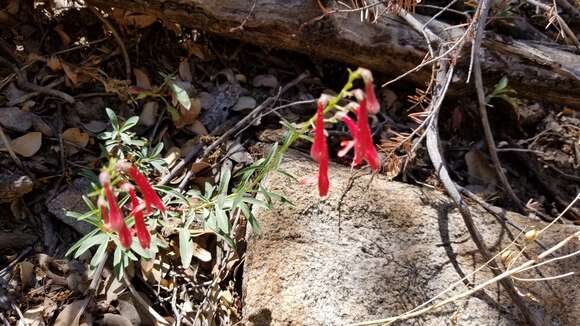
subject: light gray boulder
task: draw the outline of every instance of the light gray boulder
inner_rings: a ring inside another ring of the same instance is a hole
[[[280,174],[269,177],[265,187],[288,197],[296,206],[277,204],[273,210],[257,213],[263,233],[250,235],[244,273],[244,293],[243,324],[248,325],[342,325],[400,315],[429,300],[483,263],[481,256],[473,244],[460,216],[448,198],[441,192],[397,182],[390,182],[380,175],[372,178],[365,172],[331,165],[330,174],[331,189],[329,198],[319,202],[315,186],[305,186]],[[470,297],[447,305],[414,319],[396,322],[395,325],[523,325],[523,317],[498,285],[494,284]],[[580,315],[579,276],[541,282],[516,282],[517,289],[542,325],[577,325]],[[477,207],[471,206],[477,225],[490,249],[496,253],[518,236],[519,231],[504,224]],[[298,178],[316,175],[317,165],[307,156],[291,151],[280,168]],[[535,272],[518,274],[524,278],[548,277],[578,270],[580,262],[576,257],[541,267],[542,277]],[[575,226],[555,225],[540,238],[548,246],[579,230]],[[543,225],[513,213],[507,213],[507,218],[525,228]],[[487,267],[468,278],[470,283],[479,284],[493,275]],[[528,244],[531,257],[541,250],[536,243],[520,239],[517,243]],[[469,286],[462,283],[444,297],[467,291]],[[576,241],[557,253],[564,254],[580,249]]]

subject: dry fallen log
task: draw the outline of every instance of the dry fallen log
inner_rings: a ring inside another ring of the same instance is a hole
[[[168,0],[88,0],[89,4],[107,8],[114,7],[123,8],[156,16],[162,19],[262,46],[281,48],[300,52],[315,56],[343,61],[356,66],[363,66],[395,76],[412,69],[424,59],[427,52],[427,46],[423,36],[400,19],[392,16],[384,17],[376,24],[361,22],[358,14],[339,12],[320,19],[322,12],[314,0],[261,0],[258,5],[252,7],[252,1],[242,0],[194,0],[190,1]],[[514,40],[488,32],[484,44],[485,54],[482,59],[484,78],[490,82],[496,81],[502,76],[508,76],[511,86],[518,91],[518,96],[561,104],[580,104],[580,56],[558,49],[558,45],[549,46]],[[430,77],[430,69],[425,68],[407,79],[422,86]],[[466,87],[463,81],[457,79],[455,90]],[[438,30],[444,30],[445,23],[435,22],[434,27]],[[468,55],[464,55],[464,61],[467,66]],[[453,29],[454,34],[460,29]]]

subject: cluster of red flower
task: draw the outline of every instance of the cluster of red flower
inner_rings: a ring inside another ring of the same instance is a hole
[[[354,158],[352,164],[354,166],[360,166],[365,160],[374,172],[380,168],[380,161],[372,139],[372,136],[368,122],[368,115],[369,111],[373,114],[378,113],[380,107],[375,94],[372,76],[368,70],[360,69],[361,74],[365,83],[365,94],[361,94],[357,108],[354,111],[356,115],[356,122],[343,112],[338,115],[339,119],[346,124],[352,136],[352,140],[344,141],[340,144],[344,147],[339,151],[338,156],[341,157],[345,155],[354,147]],[[329,158],[328,148],[324,126],[324,108],[327,104],[325,99],[318,100],[317,110],[314,127],[314,140],[311,149],[311,156],[315,161],[319,162],[318,185],[319,194],[322,198],[328,194],[329,186],[328,172]]]
[[[162,212],[165,211],[165,207],[161,200],[145,176],[134,166],[129,166],[126,171],[142,193],[143,199],[141,203],[136,193],[135,188],[130,182],[126,181],[120,184],[119,189],[128,193],[131,199],[131,210],[130,215],[134,216],[135,224],[135,232],[140,243],[143,248],[149,248],[151,237],[144,220],[144,215],[152,213],[151,206],[155,207]],[[111,178],[108,172],[104,171],[99,176],[99,180],[104,190],[106,200],[100,197],[98,203],[103,219],[104,224],[107,229],[117,232],[121,245],[125,248],[130,248],[132,241],[132,233],[127,226],[124,219],[123,214],[117,202],[117,199],[111,186]]]

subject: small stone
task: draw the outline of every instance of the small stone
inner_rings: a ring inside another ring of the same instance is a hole
[[[74,180],[72,184],[65,190],[47,202],[47,207],[50,213],[52,214],[64,223],[70,226],[82,235],[86,234],[94,228],[91,224],[83,221],[79,221],[72,217],[66,215],[66,211],[70,211],[80,213],[85,213],[88,209],[82,198],[82,196],[87,194],[93,190],[90,183],[86,178],[79,178]]]
[[[15,107],[7,107],[5,108],[0,108],[0,125],[8,129],[19,132],[25,132],[30,129],[32,125],[34,114],[29,112],[22,112],[19,108]]]
[[[255,87],[275,88],[279,86],[279,82],[277,78],[275,76],[268,74],[264,74],[266,75],[259,75],[255,76],[251,84]]]
[[[231,110],[236,111],[242,111],[246,110],[253,109],[256,107],[256,101],[254,98],[247,96],[241,96],[238,100],[238,101]]]

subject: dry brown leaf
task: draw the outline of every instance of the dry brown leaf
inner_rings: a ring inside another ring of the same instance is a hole
[[[30,132],[26,134],[11,141],[10,144],[11,147],[14,152],[24,157],[30,157],[37,153],[41,147],[42,143],[42,134],[39,132]],[[8,150],[5,148],[0,148],[3,152]]]
[[[60,38],[62,43],[65,48],[69,46],[71,42],[71,39],[65,31],[64,33],[63,27],[62,25],[58,25],[53,29],[56,31]]]
[[[65,151],[68,155],[72,155],[78,152],[79,148],[83,148],[87,146],[89,142],[90,138],[88,134],[82,131],[78,128],[69,128],[63,132],[62,137],[65,142],[64,143]]]
[[[198,161],[200,162],[195,162],[192,164],[191,171],[194,176],[200,172],[210,167],[212,165],[205,161]]]
[[[65,306],[63,310],[59,314],[54,324],[56,326],[78,326],[81,317],[79,314],[89,299],[78,300],[73,302]]]
[[[90,132],[96,134],[101,132],[107,128],[107,123],[106,123],[102,121],[94,120],[82,125],[84,126],[83,127]]]
[[[52,56],[48,58],[46,62],[48,67],[53,71],[58,71],[62,69],[62,66],[60,60],[57,56]]]
[[[206,60],[208,56],[207,53],[208,52],[206,47],[200,44],[194,42],[190,40],[187,40],[184,45],[187,49],[188,53],[188,55],[192,55],[202,60]]]
[[[189,62],[186,57],[180,62],[179,66],[179,70],[178,68],[180,78],[185,81],[191,82],[192,80],[193,79]]]
[[[25,132],[30,129],[32,125],[33,119],[35,115],[29,112],[25,112],[21,110],[17,107],[7,107],[3,108],[0,108],[0,125],[6,128],[19,132]]]
[[[134,68],[133,70],[136,80],[136,86],[140,88],[147,89],[151,89],[152,87],[151,83],[147,75],[143,70],[138,68]]]
[[[123,26],[123,27],[127,25],[127,23],[125,19],[124,19],[126,11],[124,9],[114,8],[113,9],[111,13],[111,16],[118,25]]]
[[[149,284],[159,284],[159,283],[167,270],[158,259],[148,259],[150,260],[145,260],[141,262],[141,270],[143,278],[147,280]]]
[[[23,313],[24,320],[28,326],[44,326],[45,324],[43,316],[44,314],[44,308],[42,304],[37,306],[30,308]]]
[[[200,260],[200,261],[207,262],[211,261],[212,257],[210,252],[200,246],[200,245],[195,242],[193,242],[193,256],[194,256]]]
[[[125,19],[129,25],[132,25],[140,29],[145,28],[151,25],[156,22],[157,18],[152,16],[140,14],[131,14],[125,16]]]
[[[168,167],[172,167],[181,156],[181,150],[177,147],[173,146],[175,147],[172,147],[167,151],[166,156],[162,159],[167,163]]]
[[[19,264],[19,268],[21,285],[24,289],[26,289],[33,286],[35,280],[34,265],[28,261],[24,261]]]
[[[209,134],[207,130],[203,124],[198,120],[195,120],[191,125],[189,128],[190,130],[198,135],[204,136]]]
[[[74,86],[78,86],[78,77],[76,69],[75,69],[68,64],[61,62],[61,65],[68,79]]]
[[[242,111],[246,110],[253,109],[255,108],[257,104],[255,99],[253,97],[245,96],[241,96],[238,100],[238,101],[231,110],[236,111]]]
[[[142,111],[140,115],[139,122],[143,125],[147,127],[151,127],[155,125],[158,115],[159,105],[157,102],[153,101],[148,101],[150,102],[145,103],[143,107]]]
[[[180,120],[175,122],[176,128],[181,128],[184,126],[194,123],[197,119],[201,111],[201,101],[197,98],[191,98],[190,101],[191,105],[189,110],[185,108],[181,105],[179,106],[180,116]]]
[[[33,53],[29,53],[27,59],[28,63],[31,64],[40,61],[46,61],[43,56],[35,52],[31,52]]]

